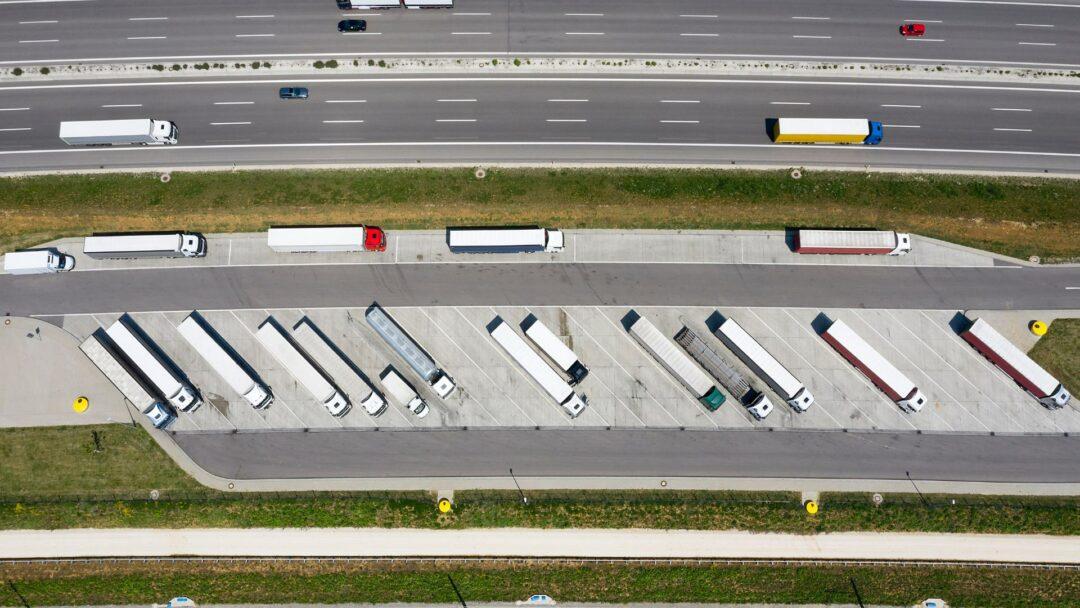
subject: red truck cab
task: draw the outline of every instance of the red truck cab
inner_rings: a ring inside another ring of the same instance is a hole
[[[365,226],[365,241],[364,246],[367,251],[385,251],[387,244],[385,232],[381,228],[374,226]]]

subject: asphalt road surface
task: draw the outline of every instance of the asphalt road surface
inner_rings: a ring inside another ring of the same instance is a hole
[[[173,437],[184,451],[208,472],[230,479],[277,479],[369,477],[503,477],[510,467],[520,477],[574,476],[713,477],[864,479],[904,479],[907,473],[917,480],[1048,483],[1080,481],[1080,438],[1057,436],[943,435],[796,431],[774,432],[759,431],[595,430],[446,430],[425,432],[401,431],[351,431],[271,433],[177,433]]]
[[[977,0],[946,2],[934,0],[771,0],[767,2],[724,0],[458,0],[453,10],[338,11],[333,0],[267,0],[242,4],[212,0],[173,0],[156,4],[138,0],[71,0],[63,2],[27,0],[0,3],[0,64],[14,65],[58,61],[159,60],[215,58],[413,54],[552,54],[733,56],[906,61],[948,61],[965,63],[1080,66],[1080,4],[1073,0],[1000,2]],[[346,16],[368,19],[367,33],[343,36],[336,31],[336,22]],[[900,24],[915,21],[926,23],[927,33],[922,39],[904,39],[897,31]]]
[[[756,265],[574,264],[526,264],[446,264],[187,268],[82,272],[43,276],[0,275],[0,313],[50,315],[86,313],[184,310],[361,307],[376,301],[385,306],[551,305],[696,306],[787,306],[837,308],[996,309],[1080,309],[1080,291],[1065,288],[1080,286],[1080,269],[1067,267],[918,268]]]
[[[1080,126],[1072,115],[1080,96],[1080,87],[838,79],[666,77],[656,76],[436,76],[271,78],[195,78],[108,82],[9,84],[0,88],[0,170],[45,170],[57,168],[147,167],[247,164],[474,162],[618,162],[872,166],[983,169],[1018,169],[1053,172],[1080,172]],[[141,118],[172,120],[180,127],[180,145],[156,147],[70,148],[57,138],[60,121]],[[878,146],[793,146],[770,143],[766,120],[779,117],[867,117],[884,122],[885,142]],[[278,87],[301,84],[312,89],[309,100],[279,100]]]

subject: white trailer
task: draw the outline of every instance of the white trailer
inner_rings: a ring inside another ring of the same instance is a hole
[[[183,412],[193,412],[203,403],[194,387],[179,377],[160,354],[157,348],[148,342],[133,320],[125,314],[105,330],[109,338],[131,365],[140,374],[174,407]]]
[[[476,227],[467,227],[447,228],[447,243],[451,253],[521,253],[544,252],[552,253],[562,251],[564,247],[563,233],[559,230],[532,227],[504,227],[498,228]]]
[[[338,5],[342,10],[355,9],[386,9],[397,8],[401,6],[401,0],[346,0],[343,2],[339,0]]]
[[[138,145],[174,145],[178,142],[179,130],[174,122],[149,119],[131,119],[125,120],[74,121],[65,121],[60,123],[59,138],[69,145],[78,145],[101,146],[133,144]]]
[[[20,275],[25,274],[41,274],[61,272],[71,270],[75,264],[75,260],[72,256],[64,254],[55,249],[47,249],[27,250],[11,252],[4,255],[4,271],[10,274]]]
[[[344,416],[351,408],[351,404],[337,389],[331,382],[288,337],[272,317],[268,317],[259,327],[255,334],[257,339],[292,376],[320,403],[325,407],[331,415],[337,417]]]
[[[692,358],[746,407],[747,411],[758,420],[764,420],[774,408],[769,398],[750,384],[734,367],[708,344],[689,328],[684,326],[674,337],[676,343],[683,347]]]
[[[305,318],[294,329],[294,336],[302,348],[331,376],[335,378],[350,400],[359,402],[366,412],[373,417],[382,414],[388,404],[357,371],[351,362],[346,359],[344,355],[325,335],[318,331],[309,319]],[[357,390],[350,391],[350,385]]]
[[[737,322],[727,317],[715,330],[715,335],[751,369],[783,398],[795,411],[804,412],[813,404],[814,398],[808,388],[796,378],[755,339],[746,332]]]
[[[408,9],[421,9],[444,8],[453,8],[454,6],[453,0],[403,0],[404,6]]]
[[[532,349],[526,343],[513,329],[498,316],[486,327],[495,340],[528,374],[551,397],[574,419],[584,411],[586,405],[584,399],[576,394],[568,383]]]
[[[296,227],[270,227],[266,238],[268,246],[276,252],[293,253],[326,252],[384,251],[386,247],[385,235],[380,228],[372,226],[357,225],[353,226]]]
[[[175,411],[153,395],[155,391],[127,369],[116,354],[110,350],[109,340],[99,330],[80,344],[80,349],[133,406],[146,416],[154,427],[160,429],[167,428],[176,418]]]
[[[87,256],[96,259],[164,258],[201,257],[205,256],[207,250],[205,238],[198,234],[177,232],[168,233],[150,233],[104,234],[85,237],[83,251]]]
[[[372,327],[409,365],[418,374],[430,385],[441,398],[447,398],[455,391],[456,385],[451,377],[437,365],[433,358],[424,351],[416,341],[411,338],[383,309],[376,304],[372,304],[365,313],[365,317]]]
[[[419,418],[427,417],[430,409],[413,388],[392,368],[386,368],[379,378],[389,394],[397,401],[406,407]]]
[[[891,231],[849,230],[821,230],[799,229],[795,237],[795,252],[802,254],[850,254],[873,255],[902,255],[911,251],[911,239],[910,234]]]
[[[822,333],[822,337],[846,359],[862,372],[881,390],[902,408],[911,412],[919,412],[923,407],[927,399],[912,381],[866,342],[841,320],[836,320]]]
[[[716,411],[727,399],[713,384],[707,375],[684,353],[679,350],[650,322],[643,317],[638,317],[630,326],[628,331],[658,362],[674,376],[710,411]]]
[[[193,313],[177,326],[177,330],[218,375],[229,385],[231,389],[241,396],[255,409],[264,409],[273,402],[273,396],[269,388],[258,381],[247,370],[220,342],[221,338],[202,318]]]
[[[534,316],[530,315],[524,323],[524,331],[533,343],[561,369],[569,375],[571,385],[579,384],[588,374],[588,370],[580,361],[574,352],[561,341],[550,329]]]
[[[1062,408],[1070,401],[1071,395],[1064,385],[998,332],[983,319],[977,318],[959,335],[1004,372],[1043,405],[1050,409]]]

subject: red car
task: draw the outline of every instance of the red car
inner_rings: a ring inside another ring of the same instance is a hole
[[[925,33],[925,25],[921,23],[912,23],[910,24],[905,24],[900,26],[899,31],[902,36],[923,36]]]

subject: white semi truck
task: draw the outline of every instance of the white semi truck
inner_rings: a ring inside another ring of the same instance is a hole
[[[802,254],[850,254],[873,255],[904,255],[911,251],[911,239],[910,234],[891,231],[859,230],[831,230],[799,229],[795,236],[795,252]]]
[[[205,238],[198,234],[177,232],[167,233],[148,233],[104,234],[85,237],[83,251],[87,256],[96,259],[166,258],[197,257],[205,257],[207,249]]]
[[[157,391],[143,382],[137,375],[130,372],[122,362],[123,358],[113,351],[109,340],[99,329],[80,345],[80,349],[89,359],[124,396],[131,404],[144,414],[154,427],[160,429],[166,428],[176,420],[176,412],[153,394]]]
[[[698,401],[711,411],[716,411],[727,399],[713,384],[709,378],[687,355],[680,351],[650,322],[643,317],[638,317],[628,328],[629,333],[666,369],[684,385]]]
[[[378,416],[386,410],[387,403],[345,357],[343,353],[323,334],[317,329],[309,319],[305,318],[294,328],[294,336],[299,344],[329,375],[335,379],[351,401],[358,402],[370,416]]]
[[[395,400],[406,407],[419,418],[425,418],[431,410],[412,387],[392,368],[387,368],[380,376],[380,380],[387,391]]]
[[[746,332],[737,322],[727,317],[715,330],[715,335],[764,381],[768,384],[794,409],[799,412],[804,412],[813,404],[814,398],[808,388],[800,381],[755,339]]]
[[[374,226],[355,225],[351,226],[275,227],[269,228],[267,235],[267,245],[276,252],[291,253],[335,252],[385,251],[386,247],[386,236],[382,229]]]
[[[674,337],[675,341],[711,375],[746,407],[747,411],[758,420],[764,420],[775,407],[765,394],[755,388],[726,360],[692,330],[684,326]]]
[[[127,120],[67,121],[60,122],[59,138],[69,145],[103,146],[120,145],[174,145],[178,143],[179,130],[174,122],[150,119],[131,119]]]
[[[506,253],[559,252],[564,249],[564,236],[560,230],[550,230],[534,226],[526,227],[457,227],[447,228],[446,240],[451,253]]]
[[[429,355],[377,304],[372,304],[365,313],[365,317],[374,330],[404,359],[415,372],[429,384],[441,398],[447,398],[455,391],[456,385],[452,378],[436,364],[433,358]]]
[[[269,388],[252,376],[247,370],[220,342],[220,336],[197,313],[193,313],[176,327],[179,333],[226,383],[233,391],[242,396],[254,409],[264,409],[273,402],[273,395]]]
[[[194,387],[177,375],[160,354],[156,347],[150,344],[138,328],[133,319],[125,314],[105,330],[108,337],[136,371],[142,375],[173,407],[183,412],[194,412],[203,402]]]
[[[588,370],[581,362],[575,353],[568,347],[544,324],[534,316],[530,315],[523,324],[525,333],[536,346],[546,355],[562,370],[568,374],[571,386],[578,384],[588,375]]]
[[[1027,392],[1049,409],[1058,409],[1067,405],[1071,397],[1064,385],[998,332],[983,319],[977,318],[969,321],[970,325],[960,333],[961,337],[1004,372]]]
[[[4,271],[10,274],[20,275],[25,274],[41,274],[62,272],[71,270],[75,264],[74,257],[62,253],[55,249],[49,248],[45,249],[29,250],[10,252],[4,255]]]
[[[841,320],[836,320],[820,335],[838,352],[853,365],[861,371],[881,390],[903,409],[912,412],[919,412],[926,403],[926,397],[911,380],[865,341]]]
[[[324,406],[332,416],[341,417],[348,413],[351,408],[351,404],[332,383],[287,336],[272,317],[268,317],[259,327],[255,333],[257,339],[290,374],[310,393],[313,398]]]
[[[584,411],[586,404],[584,399],[575,393],[570,384],[549,365],[499,316],[486,326],[492,337],[528,374],[558,404],[574,419]]]

